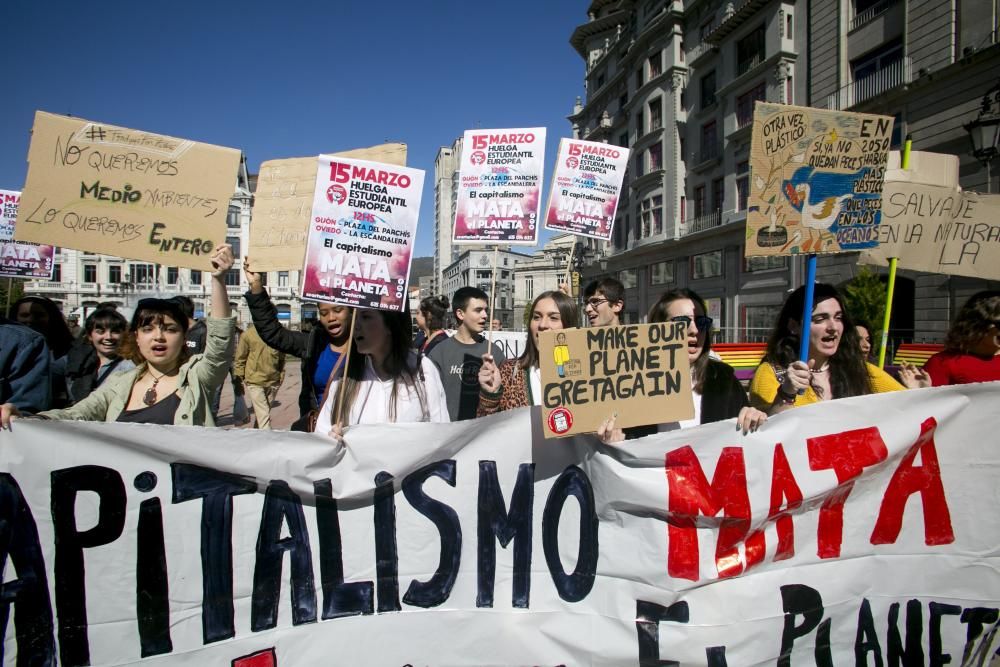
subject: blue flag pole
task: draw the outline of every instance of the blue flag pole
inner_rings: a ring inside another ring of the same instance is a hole
[[[800,350],[799,357],[801,361],[808,363],[809,357],[809,335],[811,320],[811,315],[813,308],[817,258],[817,254],[810,254],[808,258],[807,267],[807,273],[805,285],[805,298],[801,323],[800,340]]]

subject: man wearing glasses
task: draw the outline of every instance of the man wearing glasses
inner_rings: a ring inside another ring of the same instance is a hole
[[[621,325],[620,314],[624,307],[625,288],[621,282],[613,278],[608,277],[600,280],[596,280],[587,285],[584,292],[584,312],[588,319],[589,326],[596,327]]]

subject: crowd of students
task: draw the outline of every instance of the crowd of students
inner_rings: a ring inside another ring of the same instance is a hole
[[[211,313],[198,323],[178,299],[142,299],[129,322],[113,308],[97,308],[76,339],[53,302],[39,297],[25,297],[11,306],[9,319],[0,319],[0,360],[4,378],[0,390],[0,424],[7,429],[16,417],[214,426],[221,386],[229,370],[246,385],[260,428],[269,428],[267,413],[284,376],[285,354],[301,358],[300,416],[291,429],[321,433],[343,443],[348,427],[357,424],[460,421],[542,403],[539,334],[579,325],[577,302],[561,290],[543,292],[531,303],[525,351],[516,359],[505,359],[502,349],[483,335],[490,322],[488,296],[476,287],[462,287],[451,297],[426,297],[414,317],[420,333],[414,340],[410,314],[319,304],[317,325],[307,332],[286,329],[249,259],[243,262],[249,289],[245,296],[254,325],[234,352],[235,326],[222,276],[234,263],[231,247],[222,244],[213,255]],[[1000,380],[1000,291],[980,291],[961,309],[945,341],[945,349],[920,369],[903,365],[897,379],[868,362],[872,329],[853,321],[838,291],[830,285],[816,284],[811,320],[803,324],[804,287],[789,294],[768,341],[765,355],[746,392],[732,369],[711,352],[713,323],[703,299],[691,289],[675,289],[664,294],[650,310],[647,321],[682,323],[686,329],[694,418],[629,429],[618,428],[613,404],[596,436],[605,444],[732,418],[743,433],[757,430],[773,415],[803,405],[833,399],[935,385]],[[619,281],[607,277],[585,287],[583,312],[590,327],[617,326],[625,306],[625,289]],[[798,359],[802,335],[808,336],[808,362]],[[455,334],[445,332],[449,317],[454,318]],[[192,325],[204,328],[192,338]]]

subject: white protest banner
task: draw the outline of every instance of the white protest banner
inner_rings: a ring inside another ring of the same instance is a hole
[[[38,111],[35,116],[29,153],[29,167],[15,230],[15,239],[201,270],[211,270],[211,254],[216,245],[225,242],[227,213],[235,188],[241,156],[237,150]]]
[[[538,410],[524,409],[462,423],[361,426],[348,429],[343,447],[320,435],[114,424],[17,421],[0,446],[0,618],[6,664],[140,664],[255,665],[253,655],[278,665],[657,665],[721,665],[988,664],[1000,642],[1000,531],[994,450],[1000,382],[883,394],[815,404],[772,417],[758,433],[742,437],[731,420],[602,447],[590,436],[543,441]]]
[[[756,102],[754,113],[750,157],[751,174],[747,213],[746,256],[834,253],[869,248],[877,245],[880,216],[880,202],[893,125],[893,117]]]
[[[357,307],[402,311],[407,301],[406,290],[415,240],[424,175],[422,170],[333,156],[319,156],[313,208],[302,281],[302,298]]]
[[[40,245],[13,241],[15,226],[21,193],[17,191],[0,190],[0,276],[7,277],[52,279],[54,269],[54,258],[55,248],[51,245]]]
[[[608,144],[572,139],[561,139],[545,217],[545,229],[567,232],[583,236],[609,241],[611,237],[622,184],[630,153],[629,149]]]
[[[464,133],[453,237],[453,243],[536,244],[540,211],[546,128],[519,128],[492,130],[468,130]]]

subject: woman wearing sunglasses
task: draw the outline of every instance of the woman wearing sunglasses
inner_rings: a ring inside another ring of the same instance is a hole
[[[686,326],[687,338],[686,349],[690,366],[695,413],[693,419],[643,427],[630,428],[623,431],[615,428],[615,420],[612,416],[601,425],[597,435],[607,444],[651,434],[736,418],[737,428],[745,434],[757,430],[767,419],[767,413],[749,406],[749,401],[732,368],[727,364],[711,357],[712,318],[708,317],[704,301],[693,290],[681,288],[669,291],[651,308],[648,318],[649,323],[680,322]]]
[[[115,374],[105,380],[98,389],[70,408],[39,413],[39,417],[48,419],[214,426],[211,403],[214,390],[228,373],[230,344],[235,326],[223,277],[235,262],[229,245],[219,245],[212,256],[212,277],[211,317],[206,318],[207,340],[205,353],[188,356],[185,338],[188,321],[176,300],[144,299],[138,302],[121,349],[122,356],[133,361],[138,366],[130,371]],[[9,428],[11,418],[21,416],[15,405],[0,405],[0,426]]]

